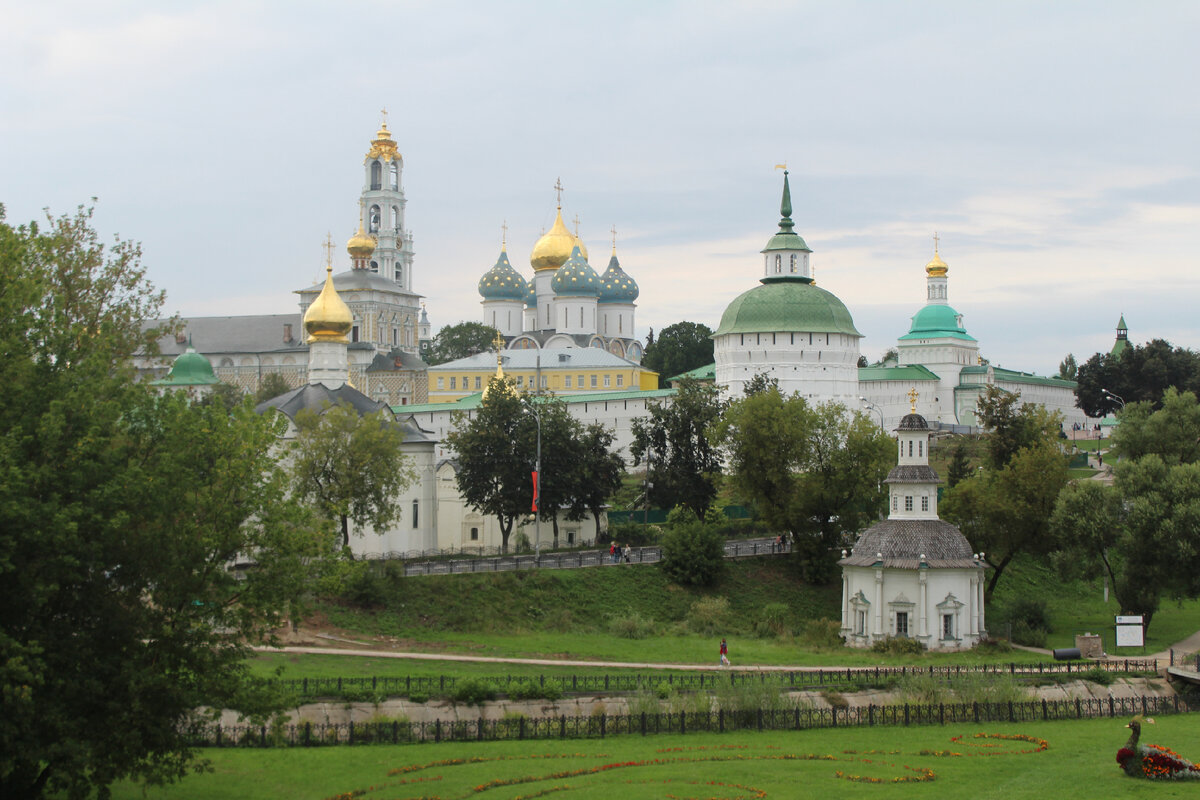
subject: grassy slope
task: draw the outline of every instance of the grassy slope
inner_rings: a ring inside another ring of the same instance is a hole
[[[1196,797],[1197,783],[1159,784],[1125,777],[1113,759],[1126,736],[1122,720],[1096,720],[906,728],[846,728],[792,732],[639,736],[567,741],[468,743],[292,749],[206,751],[215,771],[186,778],[181,785],[162,788],[123,784],[115,787],[113,798],[221,800],[225,798],[319,800],[342,792],[373,787],[362,799],[421,796],[466,797],[481,794],[474,787],[499,778],[535,776],[608,764],[657,759],[679,759],[683,762],[618,768],[593,774],[484,790],[481,796],[512,799],[554,786],[570,786],[552,796],[566,798],[660,798],[665,796],[744,797],[752,794],[729,786],[696,784],[711,781],[755,787],[771,798],[814,796],[833,799],[869,796],[878,800],[901,798],[970,797],[976,800],[1060,797]],[[1200,758],[1200,729],[1192,715],[1161,717],[1143,737],[1193,758]],[[837,778],[836,770],[886,779],[912,774],[900,765],[931,768],[937,776],[932,783],[864,784]],[[1020,734],[1045,738],[1050,746],[1040,754],[1010,752],[1029,745],[1012,741],[972,739],[979,732],[1006,735]],[[442,765],[389,777],[388,770],[452,759],[486,759],[474,764]],[[785,754],[831,756],[839,761],[781,760]],[[958,750],[964,757],[921,756],[921,750]],[[423,778],[428,782],[399,785],[405,779]]]

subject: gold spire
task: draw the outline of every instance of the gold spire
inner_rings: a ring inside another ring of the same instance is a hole
[[[387,125],[387,112],[386,108],[381,111],[383,119],[380,129],[376,133],[376,137],[372,142],[366,158],[381,158],[385,161],[402,160],[397,148],[397,144],[392,138]]]
[[[611,227],[612,241],[612,255],[616,257],[616,243],[617,231],[614,223]]]
[[[916,413],[916,404],[919,394],[914,386],[907,394],[908,399],[910,400],[911,408],[911,413]]]
[[[333,246],[332,236],[328,235],[324,246],[327,253],[326,280],[321,292],[305,312],[303,320],[303,326],[308,335],[307,343],[317,341],[348,342],[347,335],[353,326],[353,316],[349,308],[337,293],[332,280],[332,270],[331,257]]]
[[[548,270],[555,270],[568,260],[574,246],[582,244],[566,227],[562,219],[561,210],[561,193],[563,188],[560,180],[556,180],[555,188],[557,196],[556,218],[550,231],[542,235],[535,244],[531,255],[530,262],[535,271]]]
[[[584,260],[588,260],[588,252],[585,244],[584,244],[579,236],[579,228],[580,222],[578,214],[576,214],[573,220],[574,228],[574,246],[580,247],[581,254]]]
[[[513,391],[504,373],[502,364],[503,360],[502,351],[506,342],[498,330],[495,337],[492,342],[496,352],[497,369],[495,374],[484,389],[482,396],[482,401],[486,402],[489,396],[490,390],[493,384],[498,381],[505,391],[509,393]]]
[[[506,252],[507,238],[507,232],[508,228],[507,224],[506,219],[502,223],[502,252]]]
[[[935,250],[935,254],[933,259],[927,263],[925,270],[930,277],[942,277],[946,275],[948,271],[948,265],[941,259],[938,251],[939,237],[935,230],[934,236]]]

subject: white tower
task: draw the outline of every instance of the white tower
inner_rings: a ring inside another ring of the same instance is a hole
[[[412,292],[413,237],[403,225],[406,201],[402,186],[403,159],[387,127],[385,110],[384,120],[364,159],[365,180],[361,199],[365,210],[367,232],[376,238],[377,245],[370,261],[370,270],[395,281],[404,290]]]

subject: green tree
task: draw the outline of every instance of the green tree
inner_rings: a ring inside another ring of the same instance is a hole
[[[660,567],[670,580],[678,584],[688,586],[711,586],[717,584],[724,571],[724,538],[720,532],[720,524],[723,520],[719,512],[709,509],[703,518],[699,518],[692,510],[681,506],[672,510],[668,516],[666,530],[661,543],[662,556]]]
[[[1107,576],[1123,613],[1143,615],[1147,629],[1163,597],[1192,598],[1200,595],[1200,463],[1166,464],[1159,455],[1152,453],[1134,461],[1124,461],[1116,467],[1114,484],[1110,487],[1094,481],[1078,481],[1067,488],[1059,498],[1050,521],[1059,550],[1054,563],[1068,576],[1095,575],[1098,571]]]
[[[199,707],[263,710],[244,662],[249,647],[282,621],[288,601],[296,599],[316,566],[318,533],[302,509],[287,499],[284,480],[271,455],[276,430],[247,406],[192,405],[183,394],[154,395],[136,381],[129,365],[135,352],[154,352],[153,343],[164,331],[143,325],[156,317],[163,298],[145,280],[137,246],[121,240],[106,248],[92,229],[90,208],[50,220],[47,225],[8,226],[0,212],[0,373],[0,539],[0,778],[0,797],[104,795],[116,780],[171,781],[185,776],[196,755],[188,745],[188,730],[208,719]],[[239,576],[228,565],[252,552],[257,566]]]
[[[492,349],[494,340],[498,333],[496,329],[479,322],[465,321],[456,324],[444,326],[433,339],[425,355],[425,361],[430,365],[436,365],[477,354]]]
[[[578,488],[575,497],[577,503],[593,517],[597,536],[600,532],[600,517],[612,497],[621,489],[624,472],[624,461],[614,448],[615,434],[600,422],[593,422],[582,431],[576,456],[579,465]]]
[[[296,437],[291,443],[293,487],[297,497],[313,504],[325,518],[338,524],[342,546],[349,547],[350,523],[361,529],[368,526],[378,531],[386,530],[400,515],[400,493],[416,479],[411,461],[402,451],[404,431],[391,414],[385,411],[363,415],[348,404],[340,403],[319,412],[305,408],[295,416]]]
[[[980,426],[986,430],[987,464],[994,469],[1002,468],[1022,449],[1044,440],[1057,440],[1061,432],[1062,416],[1056,412],[1049,412],[1044,406],[1020,402],[1020,393],[1006,391],[994,386],[989,386],[977,402],[977,416]]]
[[[633,437],[630,450],[635,465],[647,463],[649,486],[647,501],[661,507],[686,506],[701,518],[716,497],[715,477],[721,473],[722,460],[719,452],[708,439],[706,431],[720,416],[724,406],[715,387],[688,378],[680,382],[675,396],[666,400],[647,403],[650,415],[634,419],[631,425]]]
[[[538,515],[543,522],[549,522],[557,539],[559,514],[570,520],[581,520],[589,510],[581,498],[585,488],[583,484],[586,471],[582,441],[584,434],[583,426],[570,414],[565,403],[549,395],[527,396],[525,404],[527,415],[534,417],[535,424],[534,437],[519,444],[531,467],[537,463],[536,424],[540,421],[542,439]]]
[[[201,405],[218,405],[228,411],[241,403],[245,395],[241,388],[233,384],[222,381],[212,386],[211,390],[199,401]]]
[[[1078,366],[1074,355],[1069,353],[1060,364],[1058,374],[1059,378],[1067,380],[1074,380],[1078,372]]]
[[[743,385],[743,395],[750,396],[764,392],[773,389],[778,391],[778,379],[774,377],[769,376],[765,373],[756,373]]]
[[[952,488],[971,475],[971,466],[966,445],[960,441],[954,448],[947,470],[947,488]]]
[[[277,372],[269,372],[264,375],[254,396],[254,401],[256,405],[284,394],[292,390],[284,376]]]
[[[466,503],[481,513],[496,517],[499,524],[503,551],[507,552],[510,534],[517,518],[531,513],[533,498],[531,474],[535,464],[533,443],[536,436],[536,423],[527,406],[527,395],[518,393],[510,378],[492,378],[482,404],[473,414],[459,413],[455,415],[453,428],[447,435],[447,444],[457,455],[457,486]]]
[[[1077,405],[1090,416],[1098,417],[1114,413],[1121,408],[1121,403],[1110,396],[1105,391],[1116,395],[1127,404],[1138,402],[1148,402],[1156,409],[1160,406],[1166,389],[1174,387],[1181,391],[1200,392],[1200,355],[1189,349],[1174,347],[1166,340],[1156,339],[1146,344],[1126,348],[1117,355],[1096,353],[1078,368],[1076,393]]]
[[[701,323],[682,321],[662,329],[656,338],[648,338],[641,364],[646,368],[657,372],[664,381],[678,375],[714,362],[714,346],[711,329]]]
[[[728,453],[731,478],[735,489],[751,500],[759,514],[775,529],[789,532],[795,543],[794,551],[805,577],[814,582],[826,581],[834,566],[833,554],[844,533],[854,532],[879,517],[887,501],[882,482],[894,460],[894,442],[868,418],[839,404],[810,405],[796,393],[785,397],[775,388],[732,402],[712,430],[713,439]]]
[[[1122,458],[1137,459],[1149,454],[1157,454],[1168,465],[1200,462],[1200,405],[1195,394],[1170,388],[1164,392],[1159,409],[1155,412],[1150,402],[1139,402],[1128,405],[1119,413],[1120,423],[1113,433],[1113,441]]]

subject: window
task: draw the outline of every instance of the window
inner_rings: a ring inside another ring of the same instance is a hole
[[[390,187],[393,191],[398,189],[398,165],[394,160],[390,166]]]
[[[604,374],[603,384],[605,388],[609,388],[611,384],[611,376],[608,374]]]
[[[942,639],[954,639],[954,616],[951,614],[942,614]]]
[[[547,388],[547,384],[548,376],[542,375],[540,378],[540,388]]]
[[[578,375],[577,378],[578,378],[577,383],[577,387],[581,389],[585,388],[585,381],[583,375]]]
[[[776,274],[781,273],[781,266],[782,260],[780,255],[775,255],[775,270]]]
[[[908,456],[911,457],[913,456],[913,442],[910,440],[908,443]]]
[[[454,391],[457,387],[457,378],[454,376],[450,376],[450,389]]]
[[[918,457],[923,457],[923,441],[918,441],[918,454],[917,452]]]
[[[524,376],[519,374],[516,378],[517,386],[523,388],[524,386]]]
[[[913,496],[905,496],[905,511],[913,511]]]
[[[894,511],[898,510],[898,496],[893,495],[892,500],[892,510]]]
[[[379,190],[381,187],[381,183],[382,167],[380,162],[376,161],[371,164],[370,173],[370,184],[372,190]]]
[[[896,612],[896,626],[895,635],[899,637],[908,637],[909,633],[909,616],[908,612]]]
[[[481,390],[481,376],[474,376],[474,390]]]
[[[445,381],[444,376],[438,376],[436,385],[438,390],[444,390],[444,383]]]
[[[572,388],[572,376],[568,375],[564,375],[564,387],[570,389],[568,388]]]
[[[616,374],[616,386],[619,388],[623,387],[624,382],[623,381],[623,374]]]
[[[590,388],[597,388],[598,377],[595,373],[590,376]]]
[[[576,531],[572,530],[567,530],[566,535],[566,540],[568,545],[575,545]]]
[[[479,529],[473,526],[470,530],[470,541],[478,541],[479,537]]]
[[[359,326],[353,325],[351,333],[351,342],[359,342]]]
[[[929,511],[929,496],[921,496],[921,511],[925,512]]]
[[[412,528],[418,528],[419,514],[419,500],[414,499],[412,503]]]
[[[857,610],[855,613],[855,633],[858,635],[865,635],[866,631],[866,610]]]

